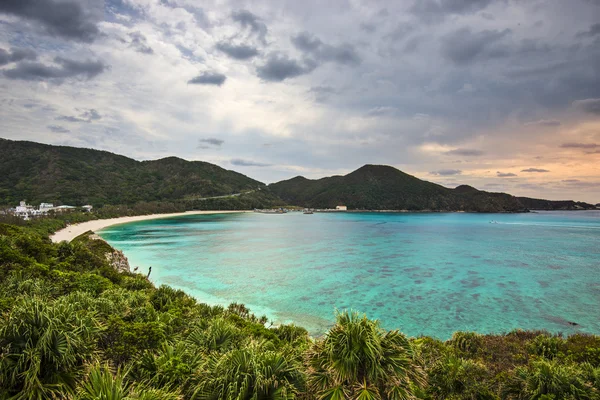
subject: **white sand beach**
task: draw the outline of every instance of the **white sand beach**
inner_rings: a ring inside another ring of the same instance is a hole
[[[88,231],[92,231],[95,232],[104,228],[115,225],[139,221],[172,217],[190,215],[213,214],[238,213],[253,212],[251,211],[187,211],[189,212],[174,213],[145,215],[94,220],[71,225],[63,229],[56,232],[50,237],[53,242],[57,243],[63,241],[67,241],[69,242],[76,237]]]

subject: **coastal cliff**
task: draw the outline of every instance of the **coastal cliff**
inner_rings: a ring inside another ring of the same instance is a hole
[[[106,262],[119,273],[128,272],[126,273],[132,272],[127,258],[122,251],[115,249],[111,246],[103,239],[98,235],[91,231],[87,231],[73,240],[73,243],[83,245],[96,257]]]

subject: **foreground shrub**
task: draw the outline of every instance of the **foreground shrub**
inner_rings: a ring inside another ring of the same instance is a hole
[[[365,315],[345,311],[337,314],[337,322],[322,341],[316,342],[308,354],[309,376],[308,384],[311,392],[320,398],[341,399],[347,398],[402,399],[414,398],[414,387],[422,385],[424,381],[422,372],[415,362],[412,347],[407,338],[398,331],[386,331],[380,328],[378,321],[369,320]]]

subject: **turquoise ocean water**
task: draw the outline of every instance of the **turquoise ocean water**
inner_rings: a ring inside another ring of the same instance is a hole
[[[356,309],[381,320],[386,329],[398,328],[410,336],[424,334],[446,339],[456,330],[469,330],[484,333],[509,331],[515,328],[538,329],[567,333],[581,332],[600,333],[600,211],[580,212],[546,212],[519,214],[411,213],[332,213],[269,215],[252,213],[189,216],[138,222],[111,227],[99,232],[111,245],[124,251],[131,264],[144,272],[152,265],[151,280],[157,284],[167,284],[184,290],[199,300],[213,304],[245,303],[258,315],[265,314],[277,323],[293,322],[306,327],[315,335],[322,334],[333,322],[335,309]]]

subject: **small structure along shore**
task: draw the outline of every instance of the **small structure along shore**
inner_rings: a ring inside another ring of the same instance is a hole
[[[68,226],[67,227],[56,232],[50,236],[51,240],[56,243],[63,241],[69,242],[78,236],[88,231],[92,231],[95,232],[110,226],[127,223],[148,220],[174,217],[190,215],[215,214],[253,212],[251,211],[188,211],[188,212],[161,214],[156,214],[124,217],[105,219],[93,220]]]

